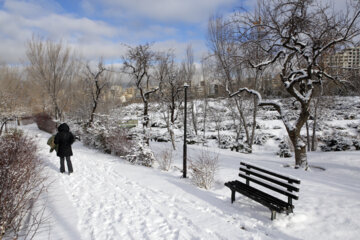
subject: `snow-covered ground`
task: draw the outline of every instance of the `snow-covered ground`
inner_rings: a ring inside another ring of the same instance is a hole
[[[46,212],[48,219],[35,239],[97,239],[271,239],[359,239],[360,231],[360,151],[332,152],[315,152],[308,155],[309,164],[313,166],[309,171],[297,170],[283,166],[294,162],[293,158],[286,159],[280,158],[274,154],[274,149],[268,151],[269,145],[255,150],[253,154],[244,154],[223,150],[214,150],[219,154],[220,166],[215,185],[211,190],[200,189],[193,185],[190,180],[181,178],[182,158],[182,146],[178,144],[178,149],[174,154],[174,166],[168,173],[158,169],[132,165],[117,157],[101,153],[95,150],[87,148],[77,141],[73,146],[73,159],[74,173],[70,176],[59,173],[59,161],[54,152],[50,153],[46,142],[50,135],[40,131],[33,125],[21,126],[30,136],[34,136],[39,145],[39,153],[46,165],[45,170],[51,184],[47,193],[44,197],[44,203],[47,207]],[[299,198],[295,203],[294,215],[277,214],[277,220],[271,221],[269,209],[241,195],[237,195],[234,204],[230,204],[230,190],[224,186],[224,182],[237,179],[239,164],[242,159],[301,179]],[[152,148],[156,154],[170,147],[170,143],[151,143]],[[189,157],[194,158],[201,153],[203,147],[192,145],[189,148]],[[324,172],[315,167],[325,168]]]

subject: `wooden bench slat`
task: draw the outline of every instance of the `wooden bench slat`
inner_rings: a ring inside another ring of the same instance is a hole
[[[287,196],[292,198],[296,200],[298,200],[298,196],[290,192],[286,191],[282,189],[276,188],[276,187],[265,182],[259,180],[247,175],[240,173],[239,172],[239,176],[265,187],[270,189],[279,193]]]
[[[249,195],[260,195],[265,198],[270,202],[274,203],[282,207],[288,207],[290,204],[280,199],[270,195],[271,194],[266,193],[255,188],[246,184],[236,180],[237,181],[235,181],[231,183],[231,187],[232,189],[244,191],[249,193]]]
[[[266,180],[277,184],[281,186],[285,187],[289,190],[297,192],[299,192],[299,188],[295,186],[288,183],[284,182],[281,181],[265,175],[258,173],[248,169],[244,168],[241,167],[239,170],[251,175],[253,175]]]
[[[299,184],[302,182],[298,179],[292,178],[288,176],[283,175],[278,173],[272,172],[270,171],[248,163],[242,162],[240,162],[240,166],[241,165],[258,170],[259,171],[266,173],[270,175],[272,175],[285,180],[289,181],[293,183]]]
[[[236,180],[227,182],[226,181],[225,186],[229,187],[231,191],[231,202],[235,202],[235,194],[237,192],[269,208],[271,212],[271,220],[276,219],[276,212],[280,213],[284,212],[288,213],[293,212],[294,206],[291,200],[298,200],[299,197],[292,191],[298,192],[300,188],[293,184],[300,184],[300,180],[261,168],[244,162],[240,162],[240,171],[239,176],[247,181],[245,182]],[[279,198],[282,196],[272,195],[276,192],[287,197],[287,202]],[[273,191],[271,193],[265,189]]]
[[[282,200],[268,194],[250,186],[238,181],[234,181],[230,185],[227,185],[229,188],[235,190],[244,195],[256,201],[261,202],[261,203],[269,208],[276,210],[280,212],[286,211],[294,208],[294,206]]]

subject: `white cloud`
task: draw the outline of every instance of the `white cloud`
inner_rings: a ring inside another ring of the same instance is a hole
[[[4,9],[15,14],[25,17],[32,17],[36,16],[43,15],[50,11],[51,12],[57,11],[61,9],[61,6],[56,2],[52,0],[26,0],[28,1],[20,0],[5,0],[3,6]]]
[[[49,34],[53,37],[58,38],[65,37],[82,39],[85,37],[93,38],[97,36],[100,37],[113,37],[118,34],[119,30],[116,28],[112,27],[105,23],[100,21],[94,21],[87,18],[74,18],[69,16],[65,16],[56,14],[52,14],[50,15],[35,19],[30,19],[26,21],[28,27],[37,28],[42,30]]]
[[[157,42],[154,44],[153,49],[157,51],[166,51],[170,49],[172,49],[178,60],[179,61],[180,61],[184,60],[186,53],[186,48],[190,43],[193,50],[195,60],[199,60],[202,58],[203,54],[207,52],[207,48],[202,40],[195,40],[187,42],[181,42],[174,40],[166,40],[168,41]]]
[[[174,49],[178,59],[182,59],[184,55],[188,40],[183,35],[181,40],[175,40],[183,31],[174,26],[164,24],[148,22],[146,27],[142,27],[134,28],[133,25],[120,24],[112,25],[104,21],[95,20],[85,17],[78,17],[67,14],[62,14],[63,10],[55,2],[42,0],[38,1],[32,0],[23,1],[5,0],[0,11],[0,62],[17,63],[21,60],[26,60],[25,52],[26,48],[26,42],[31,39],[33,34],[41,36],[56,41],[62,41],[71,46],[79,52],[87,59],[95,59],[102,58],[117,61],[126,49],[121,43],[126,43],[133,46],[140,43],[156,41],[154,49],[159,49],[166,50],[170,48]],[[195,57],[199,59],[206,50],[204,43],[200,40],[191,41],[193,46]],[[213,6],[218,4],[217,0],[212,0],[208,3]],[[185,5],[190,6],[190,2],[186,0]],[[89,12],[94,5],[88,5]],[[177,1],[173,1],[175,5],[180,3]],[[145,6],[143,6],[141,11],[145,11]],[[150,4],[146,1],[142,0],[143,3]],[[154,5],[161,3],[166,4],[160,1]],[[131,6],[135,3],[127,3]],[[178,11],[184,11],[184,7]],[[143,23],[139,21],[140,26]],[[183,33],[189,35],[189,33]]]
[[[113,27],[102,21],[96,21],[86,18],[77,18],[70,15],[63,15],[55,13],[56,3],[53,8],[46,4],[42,5],[34,3],[36,1],[5,1],[3,5],[3,10],[0,10],[0,62],[16,63],[21,59],[25,60],[25,46],[27,41],[30,40],[33,34],[45,37],[55,41],[63,41],[69,44],[74,44],[79,45],[85,43],[89,44],[98,42],[98,47],[105,45],[109,45],[106,41],[121,34],[123,29]],[[44,6],[49,6],[49,8],[45,8]],[[103,45],[101,42],[105,42]],[[37,2],[42,3],[42,1]]]
[[[135,17],[140,18],[147,18],[162,21],[176,21],[192,23],[198,23],[208,19],[209,15],[213,13],[218,9],[222,7],[227,7],[235,3],[237,0],[162,0],[138,0],[134,1],[124,0],[83,0],[82,4],[88,8],[96,6],[103,9],[104,13],[114,17],[133,18]]]
[[[100,49],[104,46],[108,46],[107,40],[117,35],[121,34],[121,30],[113,27],[101,21],[94,21],[87,18],[77,18],[56,14],[42,15],[39,17],[23,17],[17,13],[0,11],[0,40],[1,44],[0,51],[0,61],[4,62],[13,63],[25,58],[25,45],[28,40],[30,40],[33,34],[38,35],[57,41],[63,40],[69,44],[75,44],[80,46],[82,44],[90,44],[98,43],[97,47]]]

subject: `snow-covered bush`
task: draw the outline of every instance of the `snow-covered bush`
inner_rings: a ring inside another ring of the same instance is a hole
[[[264,145],[267,141],[270,138],[274,137],[273,135],[265,133],[263,133],[255,135],[254,144],[259,145]]]
[[[84,125],[75,132],[80,135],[84,144],[102,151],[106,153],[113,154],[124,157],[127,160],[132,163],[151,167],[155,160],[154,155],[149,147],[144,143],[144,139],[150,139],[150,132],[145,132],[141,127],[128,128],[124,128],[119,124],[120,120],[118,118],[107,115],[98,115],[96,120],[90,126]]]
[[[323,141],[325,145],[323,145],[320,147],[322,151],[326,151],[324,152],[331,151],[344,151],[349,150],[351,149],[351,145],[353,145],[351,141],[342,137],[328,137],[327,139],[323,140]]]
[[[358,140],[354,140],[353,142],[353,146],[354,146],[356,150],[360,150],[360,141]]]
[[[252,153],[252,149],[248,147],[249,146],[245,143],[239,142],[235,142],[229,145],[231,146],[229,147],[231,151],[234,151],[244,153]]]
[[[292,155],[288,141],[284,140],[280,142],[279,146],[279,150],[276,154],[280,156],[278,157],[284,158],[288,158],[292,157]]]
[[[34,116],[34,118],[36,123],[39,129],[49,133],[51,134],[55,132],[56,130],[56,124],[52,119],[50,115],[46,113],[39,113]]]
[[[220,141],[219,148],[224,149],[229,149],[232,145],[235,140],[233,136],[229,135],[222,135],[224,134],[220,135]]]
[[[42,215],[43,207],[33,208],[41,193],[45,190],[46,186],[44,185],[45,179],[41,173],[43,165],[36,153],[36,145],[34,141],[28,137],[24,136],[23,132],[16,130],[11,130],[9,133],[0,137],[0,231],[0,239],[23,239],[32,238],[39,228],[39,226],[43,220]]]
[[[107,150],[111,152],[111,154],[113,154],[119,156],[125,156],[129,154],[133,145],[133,141],[131,140],[127,130],[126,128],[117,128],[113,130],[112,130],[105,139],[105,145]]]
[[[162,151],[156,156],[156,159],[159,165],[159,168],[162,170],[167,171],[169,170],[171,166],[173,161],[172,154],[173,153],[172,149],[166,149]]]
[[[110,149],[107,149],[106,140],[109,131],[105,126],[98,122],[95,122],[89,127],[84,126],[80,134],[82,142],[86,145],[102,151],[110,153]]]
[[[218,170],[219,165],[219,155],[213,152],[202,150],[201,155],[196,158],[198,159],[192,160],[190,162],[191,178],[195,185],[202,188],[209,189],[213,184],[215,180],[215,176]]]
[[[148,167],[152,167],[155,160],[154,154],[153,153],[151,149],[145,144],[144,144],[140,141],[136,141],[136,144],[132,147],[130,151],[131,153],[125,156],[125,159],[129,161],[129,162],[133,164],[140,165]]]
[[[163,134],[159,135],[153,135],[151,136],[151,140],[154,140],[156,142],[169,142],[170,140],[167,136],[163,136],[165,135]]]
[[[201,144],[206,143],[206,139],[204,139],[202,135],[191,135],[187,137],[187,144],[191,145],[196,144]]]

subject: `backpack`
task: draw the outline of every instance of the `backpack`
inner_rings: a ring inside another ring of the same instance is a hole
[[[54,149],[57,153],[58,149],[58,145],[54,143],[55,135],[53,135],[48,139],[47,144],[48,145],[50,146],[50,152],[53,152]]]

